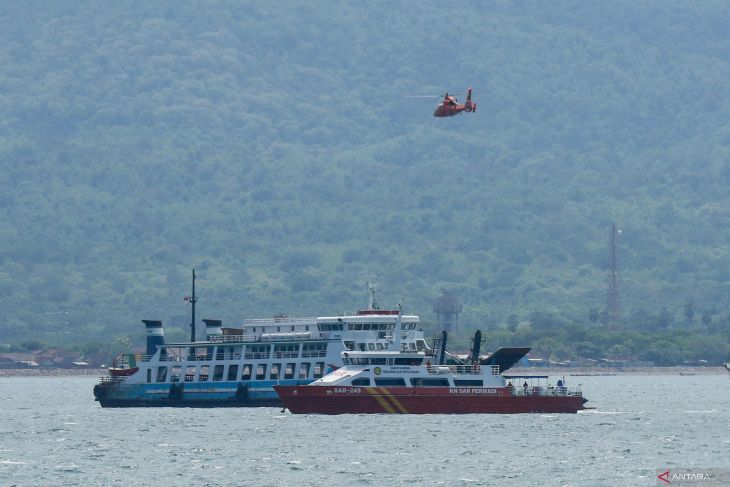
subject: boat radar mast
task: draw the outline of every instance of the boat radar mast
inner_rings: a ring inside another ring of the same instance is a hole
[[[196,276],[194,268],[192,271],[192,295],[184,298],[185,301],[190,302],[192,306],[191,315],[191,321],[190,326],[191,330],[191,334],[190,343],[195,342],[196,338],[196,324],[195,311],[197,299],[195,292],[195,282]]]
[[[369,280],[367,284],[368,288],[368,310],[378,310],[379,308],[375,300],[375,288],[374,284],[370,281]]]

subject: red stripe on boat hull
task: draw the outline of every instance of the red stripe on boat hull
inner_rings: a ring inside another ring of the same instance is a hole
[[[459,388],[427,388],[395,387],[387,388],[365,387],[301,386],[274,386],[284,405],[294,414],[350,414],[385,413],[438,414],[457,414],[480,413],[503,414],[528,413],[574,413],[585,408],[582,396],[550,395],[513,395],[505,389],[492,389],[490,393],[479,393],[477,388],[468,388],[472,392],[458,392]]]

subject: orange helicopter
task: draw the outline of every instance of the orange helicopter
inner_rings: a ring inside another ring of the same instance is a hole
[[[442,101],[442,102],[437,105],[436,109],[433,113],[434,117],[447,117],[456,115],[462,112],[475,112],[477,107],[476,103],[472,102],[472,88],[467,88],[467,98],[464,104],[458,104],[456,96],[450,95],[446,92]]]

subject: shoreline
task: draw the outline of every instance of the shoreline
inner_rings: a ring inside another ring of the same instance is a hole
[[[721,375],[729,373],[724,367],[637,367],[615,368],[593,368],[589,367],[583,368],[578,367],[569,368],[531,367],[530,368],[514,367],[505,372],[506,375],[517,375],[521,374],[530,375],[573,376],[600,376],[623,375]],[[0,369],[0,378],[7,377],[98,377],[107,376],[109,371],[105,368],[68,369],[56,368],[25,368],[21,369]]]

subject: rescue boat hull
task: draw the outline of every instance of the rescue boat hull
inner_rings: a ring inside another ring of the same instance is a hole
[[[393,387],[289,386],[274,386],[285,407],[295,414],[363,414],[382,413],[405,414],[506,414],[529,413],[574,413],[585,408],[583,396],[556,393],[536,395],[526,394],[516,394],[505,388]]]

